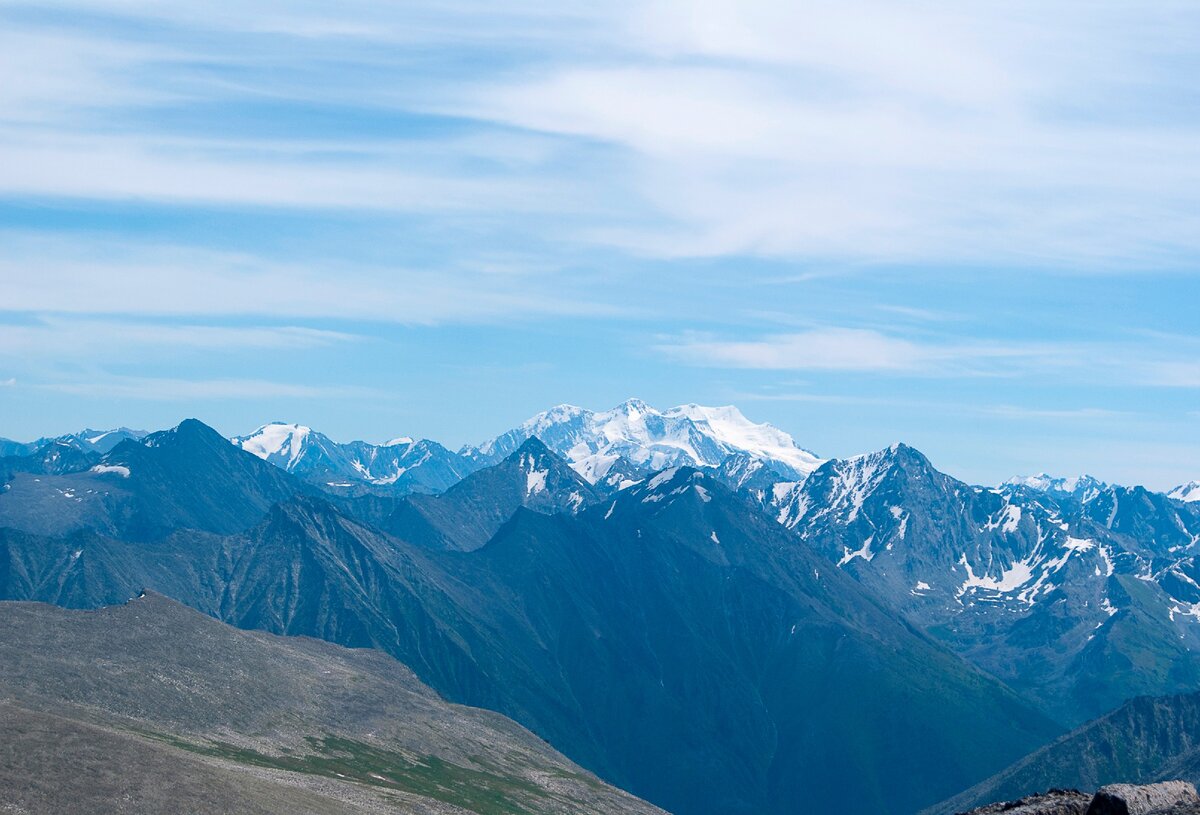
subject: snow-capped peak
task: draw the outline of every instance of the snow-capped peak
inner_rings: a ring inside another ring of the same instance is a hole
[[[531,436],[537,436],[592,484],[605,477],[619,458],[642,470],[659,470],[673,466],[718,467],[729,455],[742,454],[769,462],[786,477],[803,478],[823,461],[801,447],[787,434],[770,425],[751,422],[735,406],[711,407],[689,404],[661,411],[638,399],[628,399],[610,410],[596,412],[571,405],[560,405],[536,415],[509,432],[473,448],[464,448],[463,454],[475,460],[489,462],[504,457]]]
[[[418,442],[407,436],[394,438],[385,444],[377,445],[361,441],[338,443],[321,433],[305,426],[283,422],[272,422],[247,435],[232,437],[232,444],[270,463],[304,478],[329,486],[349,486],[355,483],[366,483],[394,489],[408,489],[410,484],[440,492],[471,471],[469,464],[436,443],[427,441]]]
[[[1104,489],[1107,485],[1091,476],[1085,474],[1073,477],[1056,477],[1043,472],[1035,475],[1014,477],[1005,481],[1001,486],[1016,487],[1024,487],[1042,492],[1072,495],[1083,493],[1088,493]]]
[[[1200,502],[1200,481],[1192,481],[1172,489],[1168,494],[1168,497],[1185,502]]]
[[[278,465],[284,469],[291,470],[300,459],[306,441],[313,432],[309,427],[281,422],[274,422],[262,426],[249,435],[236,437],[231,441],[238,447],[262,459]]]

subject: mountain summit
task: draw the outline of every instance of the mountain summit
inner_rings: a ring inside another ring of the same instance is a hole
[[[598,412],[563,404],[538,414],[504,434],[475,447],[464,447],[459,454],[482,464],[493,464],[509,455],[531,436],[536,436],[592,484],[604,479],[614,467],[630,464],[646,472],[677,466],[718,467],[730,455],[742,454],[769,463],[773,469],[786,478],[801,479],[823,461],[797,444],[790,435],[768,424],[751,422],[735,406],[711,407],[689,404],[661,411],[638,399],[630,399],[607,411]]]

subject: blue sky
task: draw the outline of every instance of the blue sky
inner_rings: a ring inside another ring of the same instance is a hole
[[[942,470],[982,483],[1029,471],[1080,472],[1162,488],[1200,476],[1200,127],[1200,7],[1186,2],[824,3],[743,2],[527,3],[205,2],[0,2],[0,435],[22,439],[94,426],[164,427],[192,414],[231,434],[277,418],[308,423],[339,439],[426,435],[453,446],[491,436],[559,401],[603,409],[633,394],[658,405],[737,403],[749,417],[778,424],[820,455],[845,456],[904,440],[924,450]]]

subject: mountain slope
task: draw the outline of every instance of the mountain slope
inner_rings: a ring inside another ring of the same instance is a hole
[[[190,811],[331,812],[398,811],[425,812],[461,811],[487,813],[653,813],[655,809],[598,782],[524,730],[495,714],[446,704],[401,665],[375,651],[352,651],[322,642],[240,631],[152,593],[122,606],[91,612],[72,612],[38,604],[0,604],[7,625],[0,628],[0,696],[10,700],[0,711],[9,761],[0,762],[0,789],[6,802],[28,797],[65,803],[64,811],[111,810],[133,786],[145,804],[172,788],[147,782],[162,773],[176,785],[159,811],[173,810],[185,799]]]
[[[633,398],[608,411],[598,412],[563,404],[530,418],[522,425],[480,445],[459,451],[467,458],[485,465],[503,459],[533,435],[541,439],[549,448],[569,462],[590,484],[603,480],[617,462],[652,471],[674,466],[716,467],[731,454],[744,453],[753,458],[769,462],[775,470],[792,479],[801,478],[821,462],[815,455],[799,447],[789,435],[767,424],[754,424],[733,407],[706,407],[690,404],[661,411]]]
[[[1192,481],[1181,485],[1169,491],[1168,496],[1176,500],[1187,502],[1200,502],[1200,481]]]
[[[865,597],[862,591],[713,479],[687,468],[667,471],[573,518],[520,512],[479,553],[451,561],[469,598],[464,601],[495,631],[528,630],[513,646],[526,676],[513,675],[514,714],[621,785],[676,812],[779,813],[799,811],[908,812],[995,761],[1052,735],[1054,728],[1002,687],[921,638]],[[1000,720],[1006,733],[981,746],[969,733]],[[498,605],[489,598],[519,597],[516,606]]]
[[[400,502],[381,525],[383,529],[404,539],[434,549],[469,551],[483,546],[519,507],[548,514],[575,512],[598,501],[600,496],[587,482],[535,437],[531,437],[501,462],[473,473],[440,495],[412,495]]]
[[[1038,701],[1063,722],[1079,723],[1136,695],[1177,692],[1200,687],[1200,637],[1196,555],[1200,512],[1146,490],[1088,486],[1081,492],[1053,494],[1021,484],[998,489],[974,488],[937,471],[922,454],[904,445],[844,461],[828,461],[784,495],[775,509],[781,522],[798,532],[803,540],[885,602],[977,664]]]
[[[188,528],[226,534],[245,529],[257,522],[271,505],[308,488],[287,474],[230,445],[223,437],[199,421],[188,419],[173,429],[150,434],[140,441],[123,440],[87,471],[48,476],[16,473],[0,497],[0,525],[41,535],[62,535],[88,529],[127,539],[149,539],[163,536],[175,529]]]
[[[185,529],[151,540],[118,540],[87,530],[56,538],[0,529],[0,592],[9,597],[78,605],[103,605],[146,585],[237,625],[387,650],[447,698],[500,711],[548,739],[582,765],[683,815],[793,812],[810,804],[817,811],[905,814],[986,776],[1053,735],[1057,730],[1009,691],[909,628],[750,504],[698,470],[671,470],[576,514],[547,515],[521,508],[477,551],[433,551],[378,532],[340,513],[325,500],[298,495],[270,509],[254,528],[230,536]],[[975,737],[985,727],[993,733],[985,743]],[[230,452],[267,465],[227,445]]]
[[[1196,783],[1200,777],[1200,692],[1166,697],[1139,697],[1032,753],[995,776],[928,810],[926,815],[946,815],[993,801],[1010,800],[1045,789],[1058,788],[1094,789],[1109,783],[1140,783],[1179,778]]]

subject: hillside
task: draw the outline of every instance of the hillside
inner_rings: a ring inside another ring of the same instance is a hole
[[[420,813],[656,813],[656,809],[603,784],[549,748],[544,742],[497,714],[445,703],[401,664],[377,651],[348,649],[315,640],[238,630],[157,594],[148,593],[123,605],[92,611],[71,611],[37,603],[0,603],[0,798],[20,811],[55,813],[117,811],[131,798],[139,811],[171,811],[187,800],[187,812],[337,813],[394,811]]]

